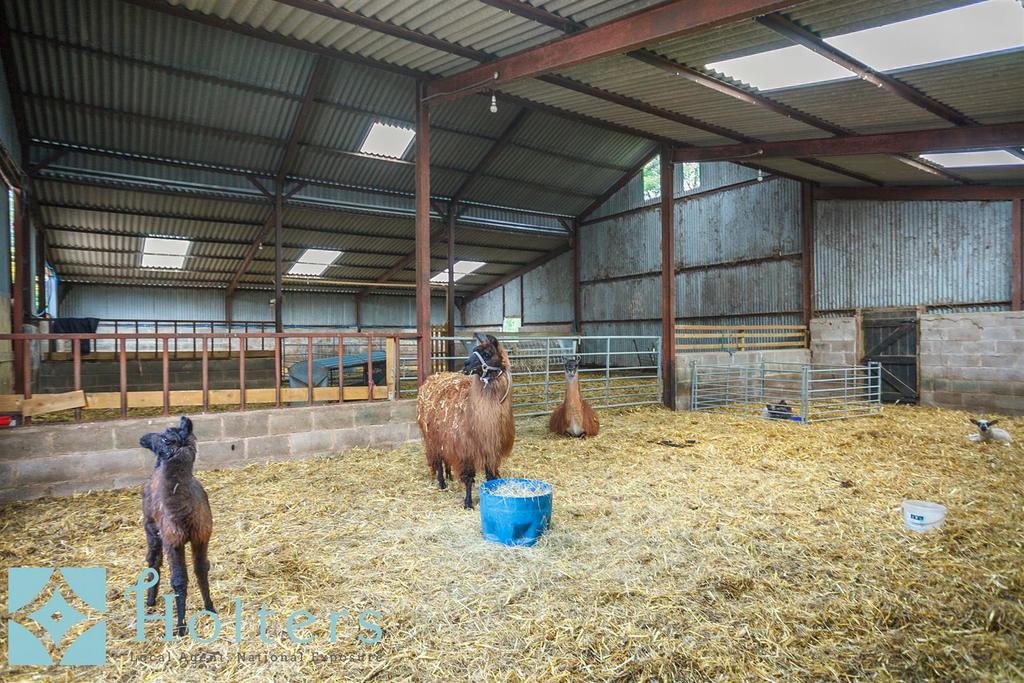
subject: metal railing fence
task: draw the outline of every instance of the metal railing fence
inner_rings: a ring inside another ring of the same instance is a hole
[[[878,413],[881,409],[881,368],[878,363],[856,366],[832,366],[777,362],[736,365],[701,364],[693,360],[690,365],[690,406],[692,410],[732,409],[747,414],[766,416],[768,410],[777,416],[785,415],[784,411],[772,411],[768,406],[779,406],[784,401],[792,413],[792,419],[804,423],[850,418]]]
[[[563,401],[565,381],[563,367],[566,357],[580,356],[579,380],[581,395],[596,408],[646,405],[661,403],[661,338],[654,336],[565,336],[505,335],[500,337],[512,364],[512,397],[514,414],[521,417],[548,414]],[[464,362],[476,343],[471,334],[434,338],[432,365],[460,372]],[[416,390],[416,357],[414,344],[401,344],[399,363],[401,378],[399,391],[402,398],[413,396]],[[450,355],[444,351],[448,348],[454,349]]]

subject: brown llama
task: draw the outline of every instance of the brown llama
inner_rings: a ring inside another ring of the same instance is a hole
[[[441,489],[446,488],[445,473],[451,478],[452,473],[465,484],[466,492],[464,503],[466,509],[473,509],[472,489],[476,473],[483,472],[488,482],[499,477],[499,466],[512,450],[515,438],[515,428],[511,404],[511,366],[504,348],[493,335],[476,334],[477,345],[464,363],[463,373],[442,373],[430,376],[419,390],[417,402],[417,418],[423,438],[428,466]]]
[[[156,583],[149,588],[146,604],[151,607],[155,605],[163,556],[166,551],[171,572],[171,584],[176,598],[176,635],[185,635],[185,607],[187,583],[184,549],[186,542],[191,544],[193,565],[206,611],[215,612],[209,589],[209,574],[208,545],[212,530],[212,513],[207,494],[200,483],[192,474],[196,453],[196,445],[191,419],[182,416],[179,426],[170,428],[161,433],[150,433],[141,438],[140,445],[154,452],[157,457],[156,467],[145,485],[143,495],[144,526],[148,544],[147,565],[157,572]]]
[[[582,398],[579,385],[578,369],[581,357],[577,356],[565,361],[566,392],[563,401],[553,413],[549,421],[549,430],[556,434],[562,434],[578,437],[590,437],[597,436],[599,432],[599,421],[592,407]]]

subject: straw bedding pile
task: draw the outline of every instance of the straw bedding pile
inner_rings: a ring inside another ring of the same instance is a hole
[[[584,679],[771,680],[876,678],[894,680],[1004,680],[1024,678],[1024,419],[1002,421],[1019,439],[1013,447],[969,443],[966,413],[895,406],[879,417],[815,425],[650,409],[602,413],[601,436],[583,441],[550,437],[542,419],[519,420],[519,441],[502,474],[546,480],[555,486],[553,529],[532,548],[507,548],[481,542],[478,513],[462,511],[458,486],[443,492],[433,487],[418,444],[391,452],[351,451],[336,458],[200,473],[214,508],[211,585],[225,623],[222,639],[213,644],[134,642],[134,607],[121,593],[142,567],[145,547],[137,491],[107,492],[0,507],[0,564],[108,567],[108,666],[74,669],[75,677],[114,680],[311,679],[580,680]],[[355,619],[341,622],[337,644],[324,643],[326,627],[313,627],[317,640],[304,646],[288,643],[280,616],[300,608],[322,616],[331,610],[379,610],[384,639],[377,645],[360,645]],[[903,530],[899,506],[902,497],[940,501],[951,509],[944,529],[924,535]],[[246,636],[241,646],[224,642],[234,632],[233,598],[243,599]],[[268,645],[255,636],[261,602],[276,610]],[[132,662],[139,655],[171,657],[171,661]],[[200,605],[194,581],[190,584],[189,609]]]
[[[490,490],[494,496],[502,497],[529,498],[548,493],[548,488],[542,483],[535,482],[517,481],[505,481]]]

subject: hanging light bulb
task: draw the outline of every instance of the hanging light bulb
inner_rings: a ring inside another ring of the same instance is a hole
[[[492,114],[497,112],[497,104],[496,95],[492,92],[491,100],[489,109]]]
[[[763,169],[758,169],[757,182],[762,182],[764,178]]]

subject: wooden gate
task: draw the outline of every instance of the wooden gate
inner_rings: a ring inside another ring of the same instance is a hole
[[[918,322],[916,309],[888,309],[882,310],[864,311],[862,319],[863,349],[862,365],[874,361],[881,365],[881,398],[883,402],[917,403],[918,399]]]

